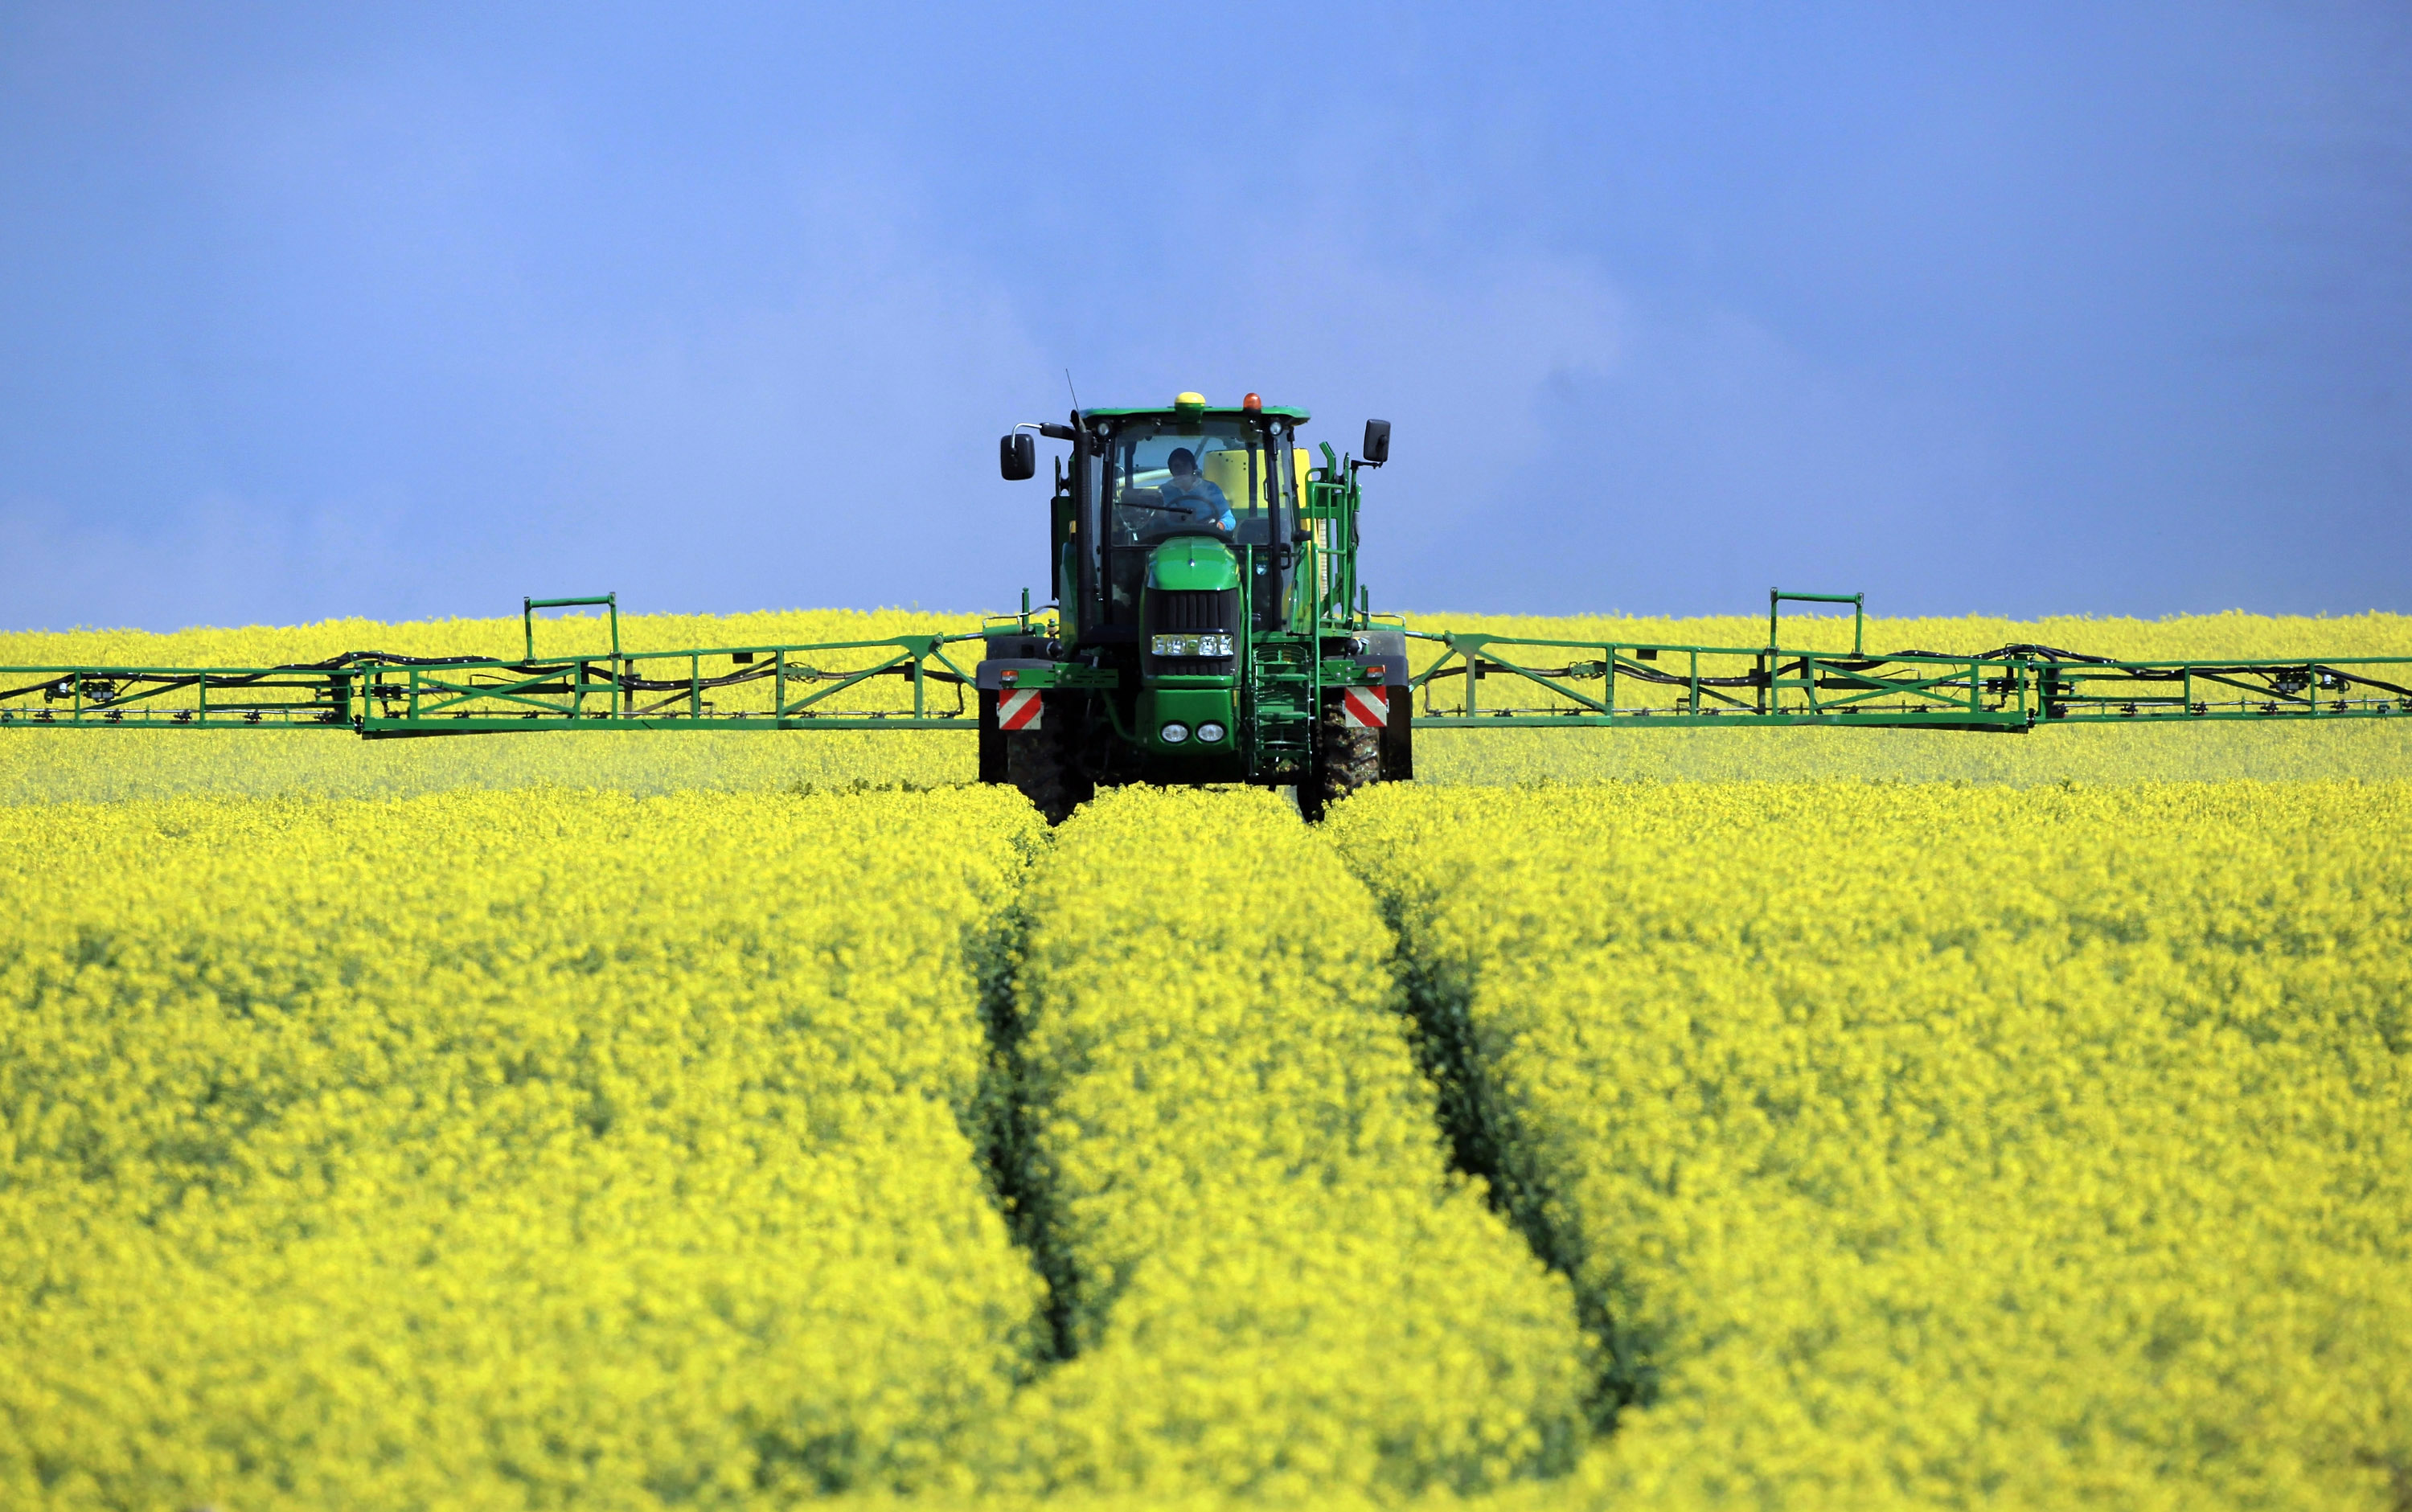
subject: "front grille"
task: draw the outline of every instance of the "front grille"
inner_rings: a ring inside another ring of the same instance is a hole
[[[1141,642],[1144,671],[1149,675],[1228,676],[1235,666],[1233,657],[1158,657],[1147,652],[1148,639],[1157,632],[1213,632],[1241,634],[1238,590],[1147,590]]]
[[[1211,591],[1150,590],[1147,595],[1147,632],[1236,631],[1238,598],[1237,590]]]

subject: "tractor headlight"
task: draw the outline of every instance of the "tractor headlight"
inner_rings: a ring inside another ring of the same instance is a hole
[[[1196,734],[1199,742],[1205,744],[1221,743],[1227,732],[1225,727],[1218,723],[1209,721],[1201,724],[1197,727]]]
[[[1200,634],[1155,634],[1151,638],[1150,649],[1153,655],[1169,657],[1228,657],[1234,655],[1234,637],[1227,633]]]
[[[1186,741],[1189,735],[1188,727],[1178,722],[1169,722],[1160,727],[1159,737],[1163,742],[1169,744],[1180,744]]]

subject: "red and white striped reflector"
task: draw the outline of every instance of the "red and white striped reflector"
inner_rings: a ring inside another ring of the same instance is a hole
[[[1041,728],[1042,695],[1037,691],[1006,691],[1001,694],[998,702],[998,723],[1001,729],[1008,731]]]
[[[1346,722],[1349,727],[1380,729],[1386,727],[1389,715],[1388,688],[1376,687],[1349,687],[1342,694],[1342,702]]]

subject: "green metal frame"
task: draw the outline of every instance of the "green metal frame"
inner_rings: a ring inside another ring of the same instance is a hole
[[[609,614],[612,658],[617,658],[622,653],[616,605],[616,593],[596,596],[545,599],[523,598],[523,631],[526,661],[533,663],[536,659],[533,639],[533,614],[537,609],[569,607],[605,607]]]
[[[1800,593],[1772,588],[1770,592],[1770,632],[1767,644],[1772,651],[1780,644],[1778,619],[1780,603],[1787,601],[1841,604],[1846,603],[1854,606],[1853,656],[1863,655],[1864,633],[1864,594],[1838,595]]]
[[[978,631],[855,640],[628,653],[618,644],[615,603],[609,599],[529,600],[522,610],[597,603],[613,609],[613,648],[609,653],[518,661],[418,659],[361,653],[315,665],[268,668],[84,666],[0,668],[0,728],[349,728],[367,738],[524,732],[546,729],[975,729],[978,707],[963,692],[975,677],[947,648],[983,638]],[[911,683],[910,709],[864,708],[843,696],[884,679],[904,679]],[[708,694],[767,683],[757,707],[724,710]],[[953,689],[952,708],[934,707],[933,686]],[[522,622],[532,650],[532,624]]]
[[[2048,723],[2112,723],[2169,720],[2412,717],[2412,657],[2159,661],[2061,658],[2022,647],[2026,653],[1960,656],[1924,653],[1864,654],[1862,631],[1855,626],[1855,652],[1581,641],[1409,630],[1410,639],[1440,646],[1440,654],[1409,679],[1423,699],[1414,717],[1419,727],[1656,727],[1827,725],[2019,732]],[[1486,707],[1481,684],[1497,676],[1511,681],[1522,702]],[[1860,603],[1857,595],[1785,595],[1820,602]],[[1453,706],[1437,701],[1443,684],[1461,691]],[[1556,653],[1557,666],[1541,666],[1534,652]]]
[[[948,649],[1006,629],[1055,637],[1061,626],[1031,611],[1026,593],[1020,615],[989,616],[979,630],[852,640],[630,653],[621,644],[615,595],[522,600],[523,658],[428,659],[360,652],[316,664],[271,667],[51,666],[0,668],[0,728],[346,728],[371,739],[549,730],[975,730],[974,671]],[[1874,655],[1864,652],[1864,595],[1770,592],[1770,644],[1755,648],[1588,641],[1405,629],[1408,639],[1439,651],[1408,679],[1416,725],[1427,727],[1676,727],[1813,725],[2015,732],[2057,723],[2412,717],[2412,657],[2120,661],[2022,645],[1971,657],[1913,651]],[[1359,464],[1326,448],[1301,504],[1312,538],[1302,544],[1284,627],[1248,630],[1239,664],[1241,747],[1256,780],[1289,779],[1306,769],[1324,693],[1368,675],[1353,661],[1323,656],[1318,639],[1377,624],[1356,572]],[[538,609],[603,608],[612,639],[609,653],[537,658],[532,628]],[[1784,601],[1853,606],[1853,650],[1840,653],[1778,646]],[[1111,691],[1121,680],[1115,668],[1066,662],[1013,670],[1013,688]],[[910,683],[910,708],[866,705],[887,679]],[[1241,548],[1243,581],[1252,581],[1259,548]],[[1482,685],[1495,677],[1514,690],[1486,699]]]

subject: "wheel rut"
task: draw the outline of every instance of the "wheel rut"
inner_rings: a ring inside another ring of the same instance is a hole
[[[1025,1097],[1022,1050],[1027,1026],[1019,992],[1019,971],[1029,927],[1022,888],[1019,890],[978,947],[981,1012],[990,1049],[978,1097],[977,1147],[986,1182],[1016,1246],[1024,1253],[1047,1290],[1036,1366],[1041,1370],[1073,1357],[1076,1347],[1070,1324],[1071,1270],[1055,1239],[1059,1230],[1051,1201],[1052,1186],[1035,1164],[1035,1110]],[[1045,849],[1032,862],[1033,868],[1046,864]]]
[[[996,1205],[1047,1291],[1030,1372],[999,1434],[988,1484],[1012,1491],[1118,1490],[1184,1484],[1276,1488],[1302,1462],[1351,1467],[1328,1490],[1472,1492],[1569,1470],[1589,1440],[1594,1357],[1565,1285],[1531,1261],[1527,1240],[1449,1171],[1451,1121],[1434,1107],[1434,1078],[1392,977],[1398,939],[1383,927],[1374,894],[1315,829],[1269,795],[1117,789],[1052,833],[980,947],[979,988],[989,1051],[976,1138]]]
[[[1374,898],[1393,944],[1391,968],[1400,987],[1419,1065],[1434,1089],[1434,1113],[1456,1171],[1484,1182],[1493,1210],[1516,1229],[1540,1262],[1572,1284],[1581,1327],[1596,1343],[1601,1363],[1588,1409],[1595,1433],[1611,1433],[1621,1411],[1654,1400],[1658,1373],[1655,1360],[1631,1339],[1598,1289],[1584,1284],[1586,1247],[1583,1238],[1549,1216],[1570,1210],[1556,1178],[1528,1153],[1537,1147],[1528,1131],[1519,1128],[1508,1092],[1493,1074],[1481,1049],[1472,1008],[1480,984],[1478,969],[1424,954],[1397,894],[1344,848],[1343,860]]]
[[[1596,1433],[1611,1432],[1624,1408],[1647,1404],[1655,1395],[1655,1363],[1634,1344],[1601,1295],[1583,1282],[1586,1245],[1580,1237],[1550,1220],[1551,1212],[1567,1211],[1552,1176],[1522,1152],[1531,1146],[1518,1128],[1505,1091],[1490,1074],[1477,1042],[1470,1011],[1477,980],[1418,958],[1405,931],[1386,904],[1386,916],[1400,945],[1395,968],[1416,1032],[1419,1059],[1436,1089],[1435,1112],[1456,1170],[1486,1183],[1493,1210],[1516,1228],[1541,1262],[1573,1284],[1579,1320],[1599,1347],[1602,1365],[1589,1412]]]

